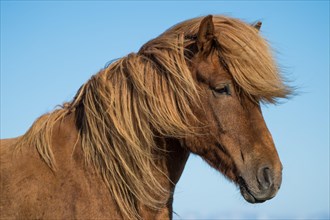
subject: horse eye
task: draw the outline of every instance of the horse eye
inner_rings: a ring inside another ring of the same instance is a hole
[[[231,95],[230,87],[229,84],[222,84],[214,88],[212,88],[213,93],[215,96],[222,95]]]

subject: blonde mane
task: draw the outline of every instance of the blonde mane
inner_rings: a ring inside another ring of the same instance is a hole
[[[276,103],[279,98],[287,98],[291,93],[293,89],[285,84],[286,80],[282,77],[274,60],[269,46],[266,40],[262,38],[258,30],[252,25],[247,24],[238,19],[230,18],[222,16],[213,16],[213,21],[215,28],[215,34],[221,48],[220,54],[221,58],[226,64],[230,73],[237,84],[239,89],[246,95],[258,102],[272,103]],[[185,21],[169,29],[168,32],[175,33],[183,33],[187,36],[196,36],[198,31],[200,22],[204,17],[197,18]],[[194,42],[195,39],[187,38],[185,45],[188,45]]]
[[[154,209],[158,209],[164,207],[169,194],[155,178],[155,172],[162,173],[156,165],[157,155],[165,151],[164,146],[156,146],[155,137],[160,136],[181,138],[193,133],[193,125],[197,120],[193,113],[193,107],[199,104],[198,88],[187,66],[186,46],[192,44],[194,40],[186,37],[197,35],[199,24],[202,18],[196,18],[179,24],[144,45],[138,53],[132,53],[112,63],[106,68],[102,70],[81,87],[72,102],[66,104],[60,109],[40,117],[19,141],[18,146],[36,146],[40,155],[51,169],[56,170],[56,164],[51,147],[52,130],[56,122],[72,112],[76,114],[76,123],[80,141],[87,163],[93,164],[100,174],[124,217],[130,219],[140,219],[138,203]],[[286,97],[289,92],[289,88],[285,86],[268,49],[267,43],[262,39],[254,28],[238,20],[224,17],[216,16],[213,20],[218,40],[221,45],[221,53],[234,79],[244,93],[258,100],[270,102],[274,102],[277,97]]]

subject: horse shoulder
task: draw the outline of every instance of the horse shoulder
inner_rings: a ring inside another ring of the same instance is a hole
[[[19,138],[1,140],[0,153],[1,156],[0,161],[1,165],[0,168],[1,196],[0,200],[1,214],[2,218],[12,217],[19,218],[25,217],[29,218],[34,217],[27,209],[28,206],[36,204],[39,198],[38,195],[41,188],[40,183],[43,181],[40,179],[46,179],[51,173],[44,165],[42,161],[41,161],[35,148],[28,147],[24,147],[20,149],[16,149],[16,144]],[[39,209],[36,205],[34,209]]]
[[[1,147],[0,151],[1,158],[0,175],[1,189],[0,198],[1,218],[47,218],[51,219],[56,218],[120,218],[115,209],[112,210],[108,207],[115,207],[104,184],[92,167],[85,164],[83,153],[79,144],[77,132],[72,117],[68,117],[55,124],[53,131],[51,148],[55,159],[56,169],[52,171],[40,157],[37,149],[33,146],[23,146],[18,150],[14,150],[17,139],[1,140]]]

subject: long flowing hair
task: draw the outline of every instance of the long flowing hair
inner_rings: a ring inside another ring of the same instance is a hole
[[[123,217],[131,219],[140,219],[138,203],[157,210],[165,206],[170,194],[155,177],[155,173],[166,176],[157,166],[158,155],[162,153],[166,154],[164,146],[156,144],[155,140],[156,136],[163,137],[182,138],[192,135],[197,135],[194,129],[198,120],[194,114],[193,108],[200,104],[199,90],[188,67],[187,47],[196,41],[191,37],[197,34],[201,18],[196,18],[181,23],[171,28],[158,37],[143,45],[138,53],[132,53],[112,63],[95,75],[81,87],[72,101],[63,105],[63,107],[40,117],[32,126],[27,133],[20,138],[17,146],[22,147],[26,145],[36,147],[41,157],[54,172],[56,172],[56,161],[52,152],[52,131],[55,124],[69,114],[74,113],[81,146],[87,163],[92,164],[102,177]],[[253,27],[236,19],[219,16],[214,16],[213,20],[218,41],[221,45],[221,57],[225,62],[236,83],[242,91],[257,101],[274,102],[279,98],[285,98],[290,92],[290,88],[286,85],[275,64],[267,43]]]

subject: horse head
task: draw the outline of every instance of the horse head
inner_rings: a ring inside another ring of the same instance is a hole
[[[253,94],[240,84],[239,77],[245,77],[235,75],[235,63],[241,62],[240,57],[232,57],[229,64],[224,57],[226,52],[220,40],[219,33],[213,23],[212,16],[207,16],[201,21],[197,34],[192,37],[188,49],[191,56],[188,62],[191,72],[199,90],[200,98],[200,105],[193,108],[199,122],[196,126],[200,135],[188,136],[184,141],[184,146],[194,153],[202,157],[205,161],[239,186],[241,193],[245,200],[251,203],[263,202],[274,197],[280,188],[282,177],[282,166],[271,135],[263,117],[260,105],[264,97],[257,93]],[[249,30],[256,38],[261,24],[257,22],[257,25]],[[242,48],[243,53],[252,48]],[[276,95],[281,97],[286,91]],[[255,60],[255,56],[250,59]]]

